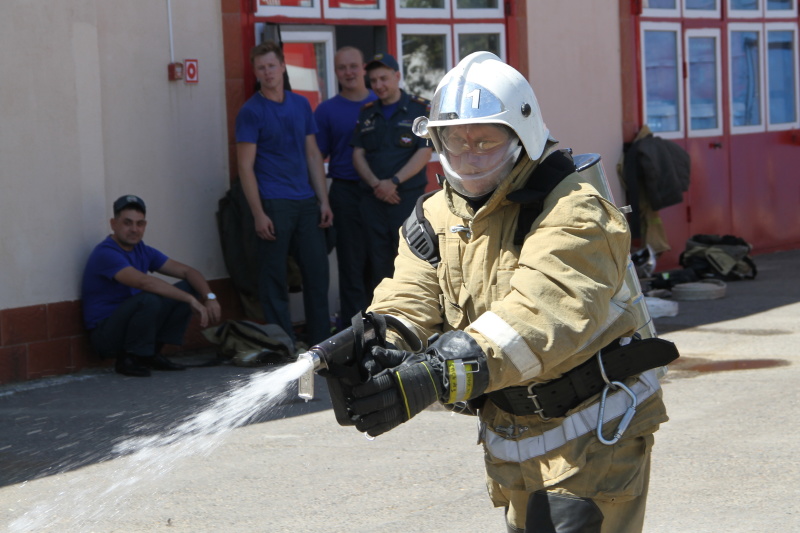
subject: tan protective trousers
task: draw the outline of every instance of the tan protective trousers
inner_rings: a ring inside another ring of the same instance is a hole
[[[649,484],[650,466],[651,441],[647,447],[647,456],[643,467],[640,472],[642,479],[642,492],[637,496],[629,500],[620,502],[597,499],[592,500],[603,514],[603,519],[601,533],[642,533]],[[502,494],[507,498],[506,513],[507,524],[520,532],[531,533],[537,533],[536,530],[529,532],[525,530],[525,525],[528,503],[532,492],[512,490],[501,487]],[[582,497],[570,489],[570,478],[545,490],[578,497]],[[648,435],[645,439],[653,439],[653,435]]]

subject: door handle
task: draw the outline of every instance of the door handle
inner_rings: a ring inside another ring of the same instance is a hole
[[[711,142],[713,143],[709,143],[709,148],[712,149],[722,149],[722,143],[720,142]]]

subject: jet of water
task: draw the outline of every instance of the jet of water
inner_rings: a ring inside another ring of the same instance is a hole
[[[262,412],[275,406],[290,390],[289,386],[308,370],[310,363],[304,358],[294,363],[269,371],[254,374],[211,403],[208,407],[188,417],[175,427],[156,435],[129,438],[115,445],[112,459],[123,457],[112,475],[106,477],[107,482],[98,484],[97,479],[87,480],[88,474],[72,479],[68,488],[60,491],[56,496],[33,506],[10,524],[9,533],[52,531],[88,531],[97,520],[119,515],[125,501],[132,492],[167,474],[183,459],[192,455],[209,454],[223,442],[225,436],[232,430],[245,424]]]

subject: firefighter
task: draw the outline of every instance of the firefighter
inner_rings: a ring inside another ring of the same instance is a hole
[[[660,363],[639,356],[637,366],[611,381],[605,373],[628,347],[636,345],[637,320],[630,291],[624,283],[631,237],[623,213],[577,173],[568,151],[558,150],[543,120],[533,89],[520,73],[486,51],[468,55],[442,79],[434,94],[430,116],[415,121],[414,133],[431,140],[444,169],[443,189],[424,199],[403,227],[394,275],[378,285],[369,312],[395,316],[428,345],[422,353],[414,353],[402,338],[389,334],[387,347],[372,347],[361,363],[366,382],[355,387],[349,404],[357,428],[373,437],[390,430],[436,401],[480,415],[479,439],[484,448],[488,491],[494,506],[504,508],[508,532],[638,532],[642,530],[654,433],[667,418],[655,369]]]

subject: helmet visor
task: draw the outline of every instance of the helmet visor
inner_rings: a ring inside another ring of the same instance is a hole
[[[499,124],[478,123],[449,126],[438,128],[437,135],[441,150],[443,168],[448,179],[457,191],[469,197],[477,197],[491,192],[506,176],[515,163],[521,148],[518,138],[509,127]]]

